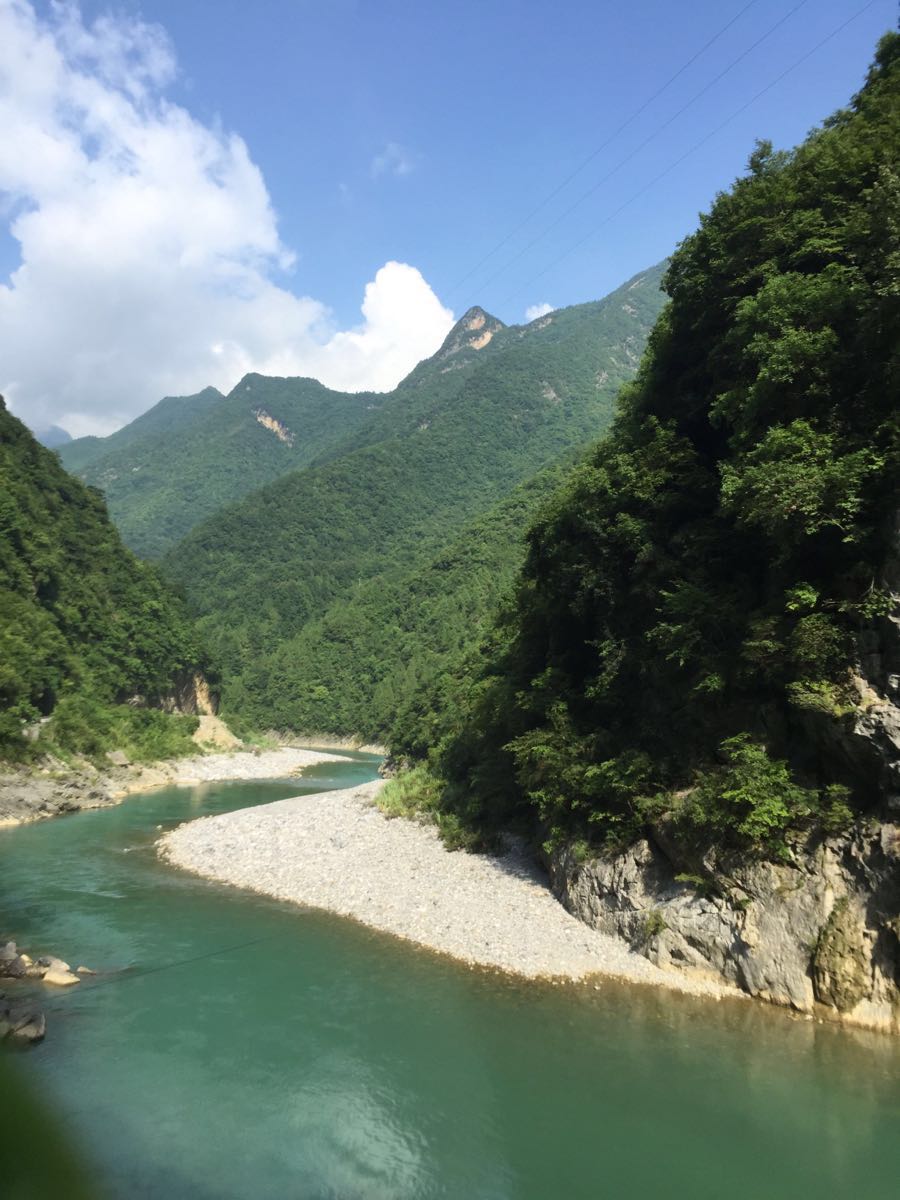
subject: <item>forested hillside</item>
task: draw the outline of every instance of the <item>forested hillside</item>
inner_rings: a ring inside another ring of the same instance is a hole
[[[223,670],[226,709],[265,718],[290,725],[344,732],[397,662],[367,670],[354,651],[359,645],[342,630],[376,630],[379,647],[386,647],[379,606],[389,592],[399,605],[413,605],[402,589],[474,522],[540,470],[596,437],[608,426],[618,386],[633,375],[648,332],[660,308],[659,267],[630,281],[603,301],[556,312],[525,327],[507,328],[477,308],[466,313],[435,356],[421,365],[348,436],[340,448],[218,513],[192,531],[164,561],[165,570],[183,587]],[[288,644],[319,618],[329,621],[327,677],[318,679]],[[497,587],[512,567],[507,546],[498,546]],[[389,705],[382,687],[378,723],[382,731]]]
[[[312,379],[284,379],[251,374],[242,379],[226,398],[211,388],[191,398],[168,398],[108,439],[83,439],[61,450],[64,463],[105,494],[112,516],[128,546],[144,557],[159,558],[192,528],[222,506],[307,463],[341,441],[368,416],[381,398],[367,393],[349,394],[334,392]]]
[[[180,681],[202,667],[202,657],[182,606],[152,567],[136,559],[124,546],[109,519],[101,496],[66,473],[55,454],[41,446],[0,401],[0,758],[21,757],[31,745],[23,736],[24,727],[50,715],[39,744],[93,754],[115,746],[154,758],[188,745],[191,720],[118,703],[138,698],[145,705],[169,696]]]
[[[360,583],[326,609],[324,615],[305,624],[295,636],[260,650],[229,689],[231,707],[254,726],[327,732],[390,742],[396,754],[424,754],[433,743],[444,711],[459,704],[458,692],[481,637],[486,634],[524,559],[524,536],[538,508],[562,480],[565,467],[559,465],[539,473],[482,516],[465,526],[452,542],[413,570],[386,573]]]
[[[57,447],[61,460],[67,469],[74,473],[83,473],[97,459],[109,460],[108,471],[115,472],[117,460],[127,471],[126,460],[116,457],[137,451],[144,444],[152,445],[158,436],[169,437],[180,432],[208,410],[223,400],[222,394],[215,388],[209,387],[194,395],[166,397],[127,425],[106,437],[86,436],[69,441]],[[93,479],[84,474],[86,482],[93,483]]]
[[[784,830],[816,820],[835,829],[855,808],[875,809],[897,790],[888,763],[897,675],[896,517],[900,495],[900,163],[900,37],[883,40],[865,89],[793,153],[757,146],[745,176],[717,201],[672,259],[664,284],[670,297],[636,381],[624,391],[613,431],[575,472],[532,529],[516,597],[465,703],[448,721],[433,766],[444,780],[443,806],[481,830],[519,818],[553,838],[584,837],[596,843],[625,842],[664,811],[677,837],[745,852],[784,853]]]

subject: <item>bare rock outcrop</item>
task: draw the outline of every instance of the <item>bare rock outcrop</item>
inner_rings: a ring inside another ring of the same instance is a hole
[[[900,827],[890,823],[862,822],[842,837],[796,837],[789,862],[746,861],[726,877],[704,879],[685,876],[659,840],[643,839],[621,853],[580,862],[572,847],[553,854],[549,863],[553,891],[568,909],[594,929],[621,937],[659,966],[733,984],[753,996],[806,1013],[817,1013],[854,1024],[900,1033]]]

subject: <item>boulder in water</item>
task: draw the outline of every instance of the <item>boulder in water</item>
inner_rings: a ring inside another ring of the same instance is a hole
[[[33,1044],[43,1039],[46,1032],[46,1019],[41,1011],[29,1010],[15,1015],[11,1014],[9,1019],[11,1026],[7,1036],[12,1040],[28,1044]]]
[[[52,966],[46,970],[43,976],[43,983],[63,987],[80,983],[80,978],[68,969],[62,969],[56,966]]]
[[[71,971],[70,965],[66,962],[54,956],[42,956],[37,961],[37,965],[47,969],[51,968],[67,972]]]
[[[28,965],[20,955],[17,954],[13,957],[0,961],[0,976],[4,976],[8,978],[23,978],[27,975],[28,969]]]

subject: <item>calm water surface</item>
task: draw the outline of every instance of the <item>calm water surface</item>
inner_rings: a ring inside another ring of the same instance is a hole
[[[0,910],[7,928],[36,953],[48,951],[106,973],[48,1001],[48,1039],[22,1062],[86,1155],[105,1196],[205,1200],[368,1200],[445,1197],[467,1200],[664,1197],[668,1200],[895,1199],[900,1195],[900,1048],[889,1038],[835,1030],[746,1003],[710,1003],[617,984],[558,988],[521,984],[458,966],[348,922],[198,881],[159,862],[152,847],[160,829],[202,815],[371,779],[377,760],[361,755],[346,764],[320,766],[297,780],[173,788],[130,799],[121,806],[0,832]]]

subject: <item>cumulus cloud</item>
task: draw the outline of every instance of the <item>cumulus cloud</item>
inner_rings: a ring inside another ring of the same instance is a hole
[[[415,267],[387,262],[366,287],[360,326],[339,331],[324,303],[295,294],[275,281],[295,260],[278,236],[277,220],[261,173],[240,136],[201,123],[163,94],[177,67],[171,45],[163,29],[132,18],[106,16],[88,25],[74,3],[53,3],[45,19],[25,0],[0,0],[0,215],[19,244],[21,262],[0,290],[0,389],[20,416],[35,427],[59,423],[75,435],[108,432],[167,394],[187,394],[211,383],[227,391],[246,372],[313,375],[340,389],[388,389],[438,346],[454,320]]]
[[[374,157],[370,166],[370,174],[374,180],[385,175],[402,176],[410,174],[415,166],[414,159],[411,153],[401,145],[395,142],[389,142],[381,153]]]
[[[554,311],[556,307],[546,302],[530,305],[525,309],[525,320],[529,323]]]

